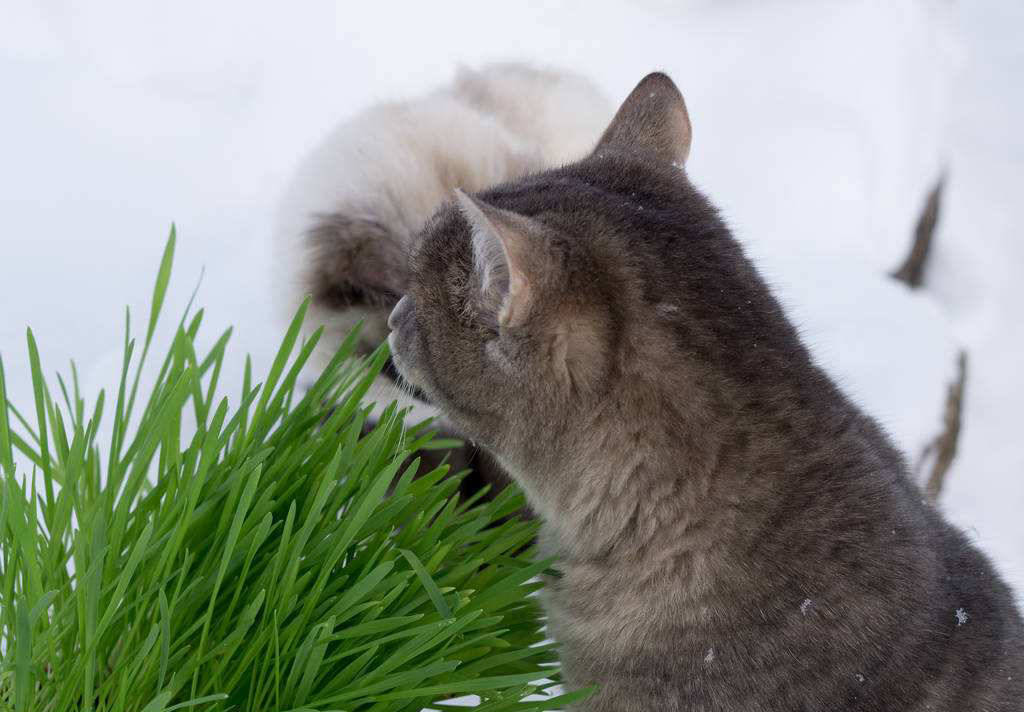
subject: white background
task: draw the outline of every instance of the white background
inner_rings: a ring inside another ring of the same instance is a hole
[[[940,427],[941,408],[958,347],[966,347],[972,359],[961,451],[941,504],[1024,592],[1024,449],[1020,414],[1024,391],[1019,275],[1024,265],[1023,162],[1024,5],[1017,2],[928,0],[857,2],[760,0],[526,3],[445,2],[417,3],[91,2],[0,0],[0,348],[15,403],[30,402],[24,329],[33,326],[49,374],[76,358],[88,392],[110,386],[119,364],[123,306],[129,303],[140,324],[171,220],[179,227],[179,252],[167,315],[176,317],[204,269],[198,301],[208,309],[206,335],[235,324],[233,365],[248,351],[264,366],[283,329],[270,236],[276,202],[295,163],[335,122],[374,101],[418,94],[450,79],[456,65],[511,58],[570,68],[592,77],[616,101],[653,68],[670,72],[686,96],[695,130],[689,173],[718,205],[780,295],[817,355],[856,400],[883,422],[912,461]],[[927,289],[914,295],[885,276],[904,255],[926,192],[945,166],[949,184]]]

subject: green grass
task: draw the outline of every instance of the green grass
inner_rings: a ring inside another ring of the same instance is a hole
[[[158,712],[192,707],[201,710],[416,710],[462,694],[480,694],[486,711],[556,709],[575,696],[539,704],[523,698],[557,678],[554,650],[543,642],[542,622],[532,593],[545,562],[532,562],[533,524],[509,516],[522,506],[520,495],[510,488],[490,502],[459,502],[456,479],[439,469],[414,480],[410,455],[431,444],[424,428],[406,428],[392,405],[375,428],[363,434],[368,407],[360,400],[387,355],[382,349],[369,358],[355,359],[350,336],[309,391],[296,390],[296,380],[317,339],[299,339],[304,306],[295,318],[269,371],[258,384],[247,359],[240,397],[229,399],[217,393],[230,332],[223,334],[206,353],[196,353],[202,310],[181,320],[151,388],[139,388],[170,278],[175,241],[172,230],[156,284],[141,349],[126,314],[123,367],[117,388],[86,405],[75,376],[48,384],[31,330],[27,333],[35,402],[24,412],[8,402],[0,360],[0,650],[0,710],[61,712],[77,710]],[[109,439],[97,441],[103,419],[113,422]]]

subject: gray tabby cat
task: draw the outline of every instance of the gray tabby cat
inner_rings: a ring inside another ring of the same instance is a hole
[[[548,581],[544,599],[570,688],[597,683],[601,691],[579,706],[589,711],[812,712],[1017,712],[1024,708],[1024,630],[1010,592],[984,556],[922,499],[900,456],[875,421],[860,411],[813,362],[790,322],[713,208],[681,170],[690,148],[690,124],[683,99],[668,76],[652,73],[627,98],[592,155],[575,164],[508,183],[442,207],[426,227],[415,255],[408,291],[390,317],[392,347],[399,372],[436,402],[458,428],[488,447],[522,487],[543,521],[541,545],[558,559],[559,576]]]

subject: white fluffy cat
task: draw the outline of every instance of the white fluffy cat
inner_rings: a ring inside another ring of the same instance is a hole
[[[469,192],[578,159],[592,150],[612,114],[612,106],[588,80],[567,72],[539,69],[519,64],[493,64],[478,70],[460,69],[453,83],[421,97],[371,106],[341,123],[303,160],[284,196],[275,230],[285,306],[290,315],[307,293],[313,296],[308,327],[326,326],[320,353],[328,356],[357,321],[363,320],[361,347],[367,352],[386,338],[386,317],[404,291],[407,277],[406,255],[420,228],[439,205],[450,198],[455,187]],[[386,403],[395,399],[413,408],[412,421],[436,414],[432,407],[398,391],[386,375],[379,378],[369,398]]]

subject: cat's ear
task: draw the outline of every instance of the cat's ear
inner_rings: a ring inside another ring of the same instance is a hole
[[[528,218],[494,207],[455,189],[455,194],[461,211],[471,227],[474,264],[480,287],[480,297],[486,310],[494,314],[499,325],[513,327],[522,325],[529,315],[534,288],[530,274],[530,265],[537,257],[531,253],[530,233],[536,229]]]
[[[645,77],[625,100],[599,141],[596,153],[605,148],[648,153],[664,158],[680,165],[684,164],[689,154],[692,134],[688,112],[682,95],[672,80],[664,73],[654,72]]]

